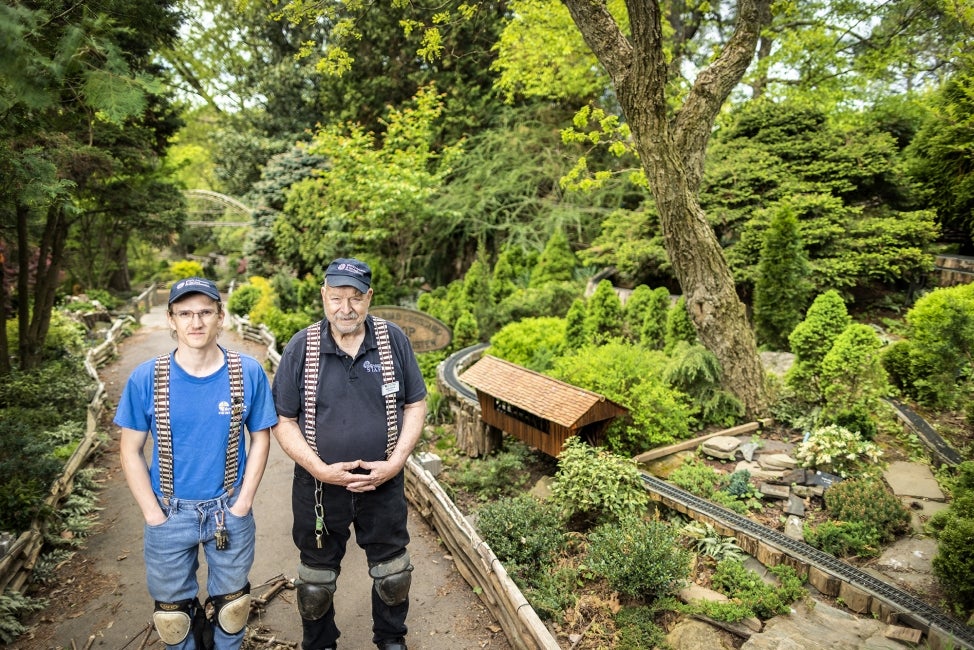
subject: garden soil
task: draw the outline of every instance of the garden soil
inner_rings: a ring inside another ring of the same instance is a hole
[[[106,405],[103,428],[108,437],[93,462],[101,469],[97,524],[76,553],[59,567],[50,583],[32,589],[29,595],[48,599],[47,607],[30,618],[31,630],[9,646],[13,650],[138,650],[165,647],[151,628],[152,601],[146,591],[141,550],[143,519],[125,484],[118,457],[118,430],[109,421],[128,375],[137,364],[173,347],[166,322],[164,308],[159,304],[142,317],[140,327],[119,345],[119,356],[99,372],[106,389]],[[461,575],[436,533],[412,507],[408,520],[411,539],[409,549],[413,565],[407,644],[413,650],[511,649],[503,631]],[[251,618],[245,650],[300,648],[301,628],[291,581],[295,576],[299,557],[291,539],[290,487],[293,464],[274,441],[254,508],[257,525],[256,562],[251,572],[252,596],[268,600]],[[338,646],[343,650],[367,650],[374,647],[371,642],[371,584],[363,551],[351,542],[338,583],[336,618],[342,633]],[[220,344],[264,359],[266,350],[228,330],[221,335]],[[205,585],[205,561],[201,555],[200,584]]]

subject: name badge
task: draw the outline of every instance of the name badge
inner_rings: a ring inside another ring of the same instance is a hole
[[[399,389],[399,381],[388,383],[383,385],[381,391],[383,396],[397,393]]]

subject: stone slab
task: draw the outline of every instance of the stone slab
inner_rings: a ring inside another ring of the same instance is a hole
[[[905,496],[914,497],[936,501],[945,501],[945,497],[933,475],[929,466],[924,464],[904,461],[895,461],[890,463],[884,473],[884,477],[896,496]]]

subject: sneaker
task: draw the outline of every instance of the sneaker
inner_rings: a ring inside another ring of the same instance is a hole
[[[405,638],[401,638],[379,642],[376,647],[380,650],[408,650],[405,642]]]

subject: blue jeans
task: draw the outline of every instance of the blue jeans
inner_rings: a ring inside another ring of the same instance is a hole
[[[144,525],[144,555],[148,590],[153,600],[170,603],[197,597],[199,588],[196,574],[199,567],[199,545],[203,546],[207,567],[206,590],[210,597],[231,593],[245,587],[254,558],[255,538],[255,522],[252,512],[243,517],[234,516],[228,509],[235,499],[224,497],[203,501],[170,499],[168,506],[160,498],[160,504],[168,519],[158,526]],[[244,637],[245,629],[231,636],[214,624],[215,650],[239,650]],[[217,550],[214,534],[217,528],[217,517],[221,515],[229,537],[229,548]],[[191,633],[181,644],[166,647],[175,650],[197,650]]]
[[[324,520],[328,533],[322,536],[322,548],[318,549],[315,537],[315,515],[314,480],[303,469],[296,467],[292,487],[293,539],[299,551],[301,563],[314,569],[331,569],[339,573],[351,532],[350,528],[354,527],[357,543],[365,552],[369,566],[396,558],[404,553],[409,542],[407,523],[408,512],[404,489],[404,474],[401,470],[395,478],[380,486],[374,492],[353,493],[341,486],[323,485]],[[406,619],[409,607],[408,601],[396,606],[385,605],[373,587],[371,595],[374,643],[404,638],[407,633]],[[335,644],[341,634],[335,623],[334,602],[324,616],[317,620],[302,620],[303,633],[302,650],[319,650]],[[362,567],[363,579],[369,579],[366,567]]]

